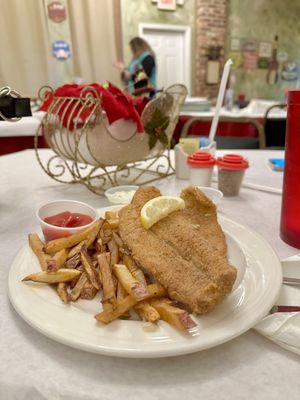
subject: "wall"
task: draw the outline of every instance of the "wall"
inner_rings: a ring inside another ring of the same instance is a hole
[[[208,85],[206,83],[206,75],[207,51],[210,46],[221,46],[224,50],[226,38],[227,0],[197,0],[196,5],[197,15],[195,31],[196,35],[195,56],[195,93],[199,96],[206,96],[209,98],[216,98],[220,84]],[[221,56],[220,62],[223,63],[223,57]]]
[[[229,43],[230,37],[237,37],[253,39],[260,41],[273,41],[275,35],[279,35],[279,51],[286,51],[289,55],[289,59],[298,61],[300,67],[300,1],[268,0],[186,0],[183,7],[178,6],[175,12],[158,10],[155,3],[150,0],[121,0],[122,14],[123,46],[126,63],[130,60],[130,50],[128,44],[129,40],[138,34],[138,22],[145,22],[189,25],[192,29],[192,35],[193,41],[192,46],[192,86],[194,95],[203,96],[214,98],[218,91],[218,85],[209,86],[205,84],[206,54],[209,45],[219,45],[225,47],[225,59],[229,54]],[[282,81],[280,77],[278,84],[270,85],[266,82],[267,70],[259,69],[248,71],[241,69],[235,69],[234,74],[236,78],[235,90],[236,94],[243,93],[248,99],[255,98],[275,99],[282,101],[284,97],[284,89],[295,88],[298,83]]]
[[[128,43],[134,36],[138,36],[138,29],[139,23],[144,23],[173,24],[186,25],[191,27],[192,45],[192,64],[194,64],[194,39],[195,35],[194,31],[195,23],[195,0],[185,0],[184,5],[182,6],[177,5],[176,11],[166,11],[157,9],[157,5],[150,0],[121,0],[122,20],[123,44],[124,60],[126,64],[131,60],[131,55]],[[194,68],[193,66],[192,75],[192,88],[194,81]]]
[[[254,38],[263,41],[273,41],[275,35],[279,35],[279,50],[287,51],[291,60],[296,60],[300,61],[300,1],[268,0],[229,0],[228,36],[239,37]],[[285,88],[293,88],[298,84],[294,82],[279,81],[276,85],[270,85],[266,83],[266,76],[267,70],[262,70],[258,69],[247,72],[241,69],[236,69],[235,74],[237,81],[235,87],[236,94],[241,93],[246,94],[247,98],[257,97],[261,98],[283,100]]]

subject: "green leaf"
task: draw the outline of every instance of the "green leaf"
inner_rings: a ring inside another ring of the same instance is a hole
[[[150,139],[149,140],[149,147],[152,148],[154,147],[157,141],[156,128],[160,128],[162,132],[163,131],[167,128],[170,122],[170,118],[167,116],[163,115],[163,114],[157,107],[153,112],[151,120],[146,123],[144,127],[145,132],[149,135],[155,137],[155,143],[154,142],[154,138],[152,140],[151,138],[151,142],[152,147],[150,147]],[[167,143],[168,139],[163,138],[163,139],[162,143]],[[152,143],[154,143],[154,144],[153,146]],[[160,138],[159,139],[161,142]]]
[[[152,121],[150,121],[146,123],[144,127],[145,131],[150,132],[154,130],[155,128],[155,126]]]
[[[161,111],[157,108],[156,108],[153,113],[152,118],[152,120],[156,120],[160,118],[162,115]]]
[[[160,126],[162,130],[164,130],[168,127],[170,120],[170,118],[168,117],[163,117],[165,118],[161,121]]]
[[[160,136],[159,137],[159,141],[164,144],[168,144],[168,138],[166,134],[167,133],[162,132]]]
[[[148,143],[150,150],[154,148],[157,142],[158,138],[156,136],[152,135],[151,136],[150,134]]]

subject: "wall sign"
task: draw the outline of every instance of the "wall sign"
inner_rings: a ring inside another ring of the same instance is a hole
[[[206,84],[209,85],[214,85],[219,83],[220,75],[220,62],[217,60],[209,60],[207,61],[206,70]]]
[[[271,58],[272,54],[272,52],[273,46],[271,42],[260,42],[259,45],[258,54],[260,58]]]
[[[58,1],[54,1],[50,3],[49,3],[47,7],[48,11],[48,15],[49,19],[53,20],[54,22],[59,23],[65,20],[66,18],[66,9],[64,5],[60,2]]]
[[[242,45],[242,51],[245,52],[249,53],[252,52],[256,52],[257,50],[257,41],[253,39],[245,39]]]
[[[278,51],[277,54],[277,60],[279,63],[283,63],[287,61],[288,59],[288,55],[286,51]]]
[[[67,59],[71,57],[71,54],[70,45],[66,42],[62,40],[56,40],[52,45],[52,53],[55,58],[62,61]]]
[[[157,8],[161,10],[168,10],[172,11],[176,10],[176,0],[158,0],[157,3]]]
[[[268,69],[269,63],[269,58],[264,57],[260,57],[258,60],[257,65],[259,69]]]
[[[249,52],[245,52],[243,53],[244,59],[243,68],[246,70],[253,70],[257,68],[257,66],[258,58],[257,53]]]
[[[240,51],[241,47],[241,42],[239,38],[231,38],[230,41],[230,49],[233,53],[234,52]]]
[[[182,6],[184,5],[185,1],[186,0],[176,0],[176,4]],[[152,3],[158,3],[158,0],[152,0]]]
[[[282,68],[281,78],[286,81],[297,81],[298,77],[298,67],[296,63],[294,62],[285,62],[287,63],[283,64],[283,70]]]

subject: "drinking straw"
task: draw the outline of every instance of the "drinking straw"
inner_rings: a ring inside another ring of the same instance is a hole
[[[214,139],[216,132],[219,119],[220,110],[223,102],[225,92],[231,66],[233,63],[231,59],[228,59],[224,67],[221,81],[217,100],[215,113],[213,119],[210,130],[209,137],[211,143]]]

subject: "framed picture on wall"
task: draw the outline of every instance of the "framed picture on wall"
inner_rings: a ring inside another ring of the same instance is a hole
[[[232,52],[236,52],[240,51],[241,46],[241,42],[240,38],[232,37],[230,40],[230,49]]]
[[[272,54],[272,52],[273,46],[271,42],[260,42],[259,45],[258,53],[259,57],[264,58],[271,58]]]
[[[168,10],[172,11],[176,10],[176,0],[157,0],[157,8],[161,10]]]

